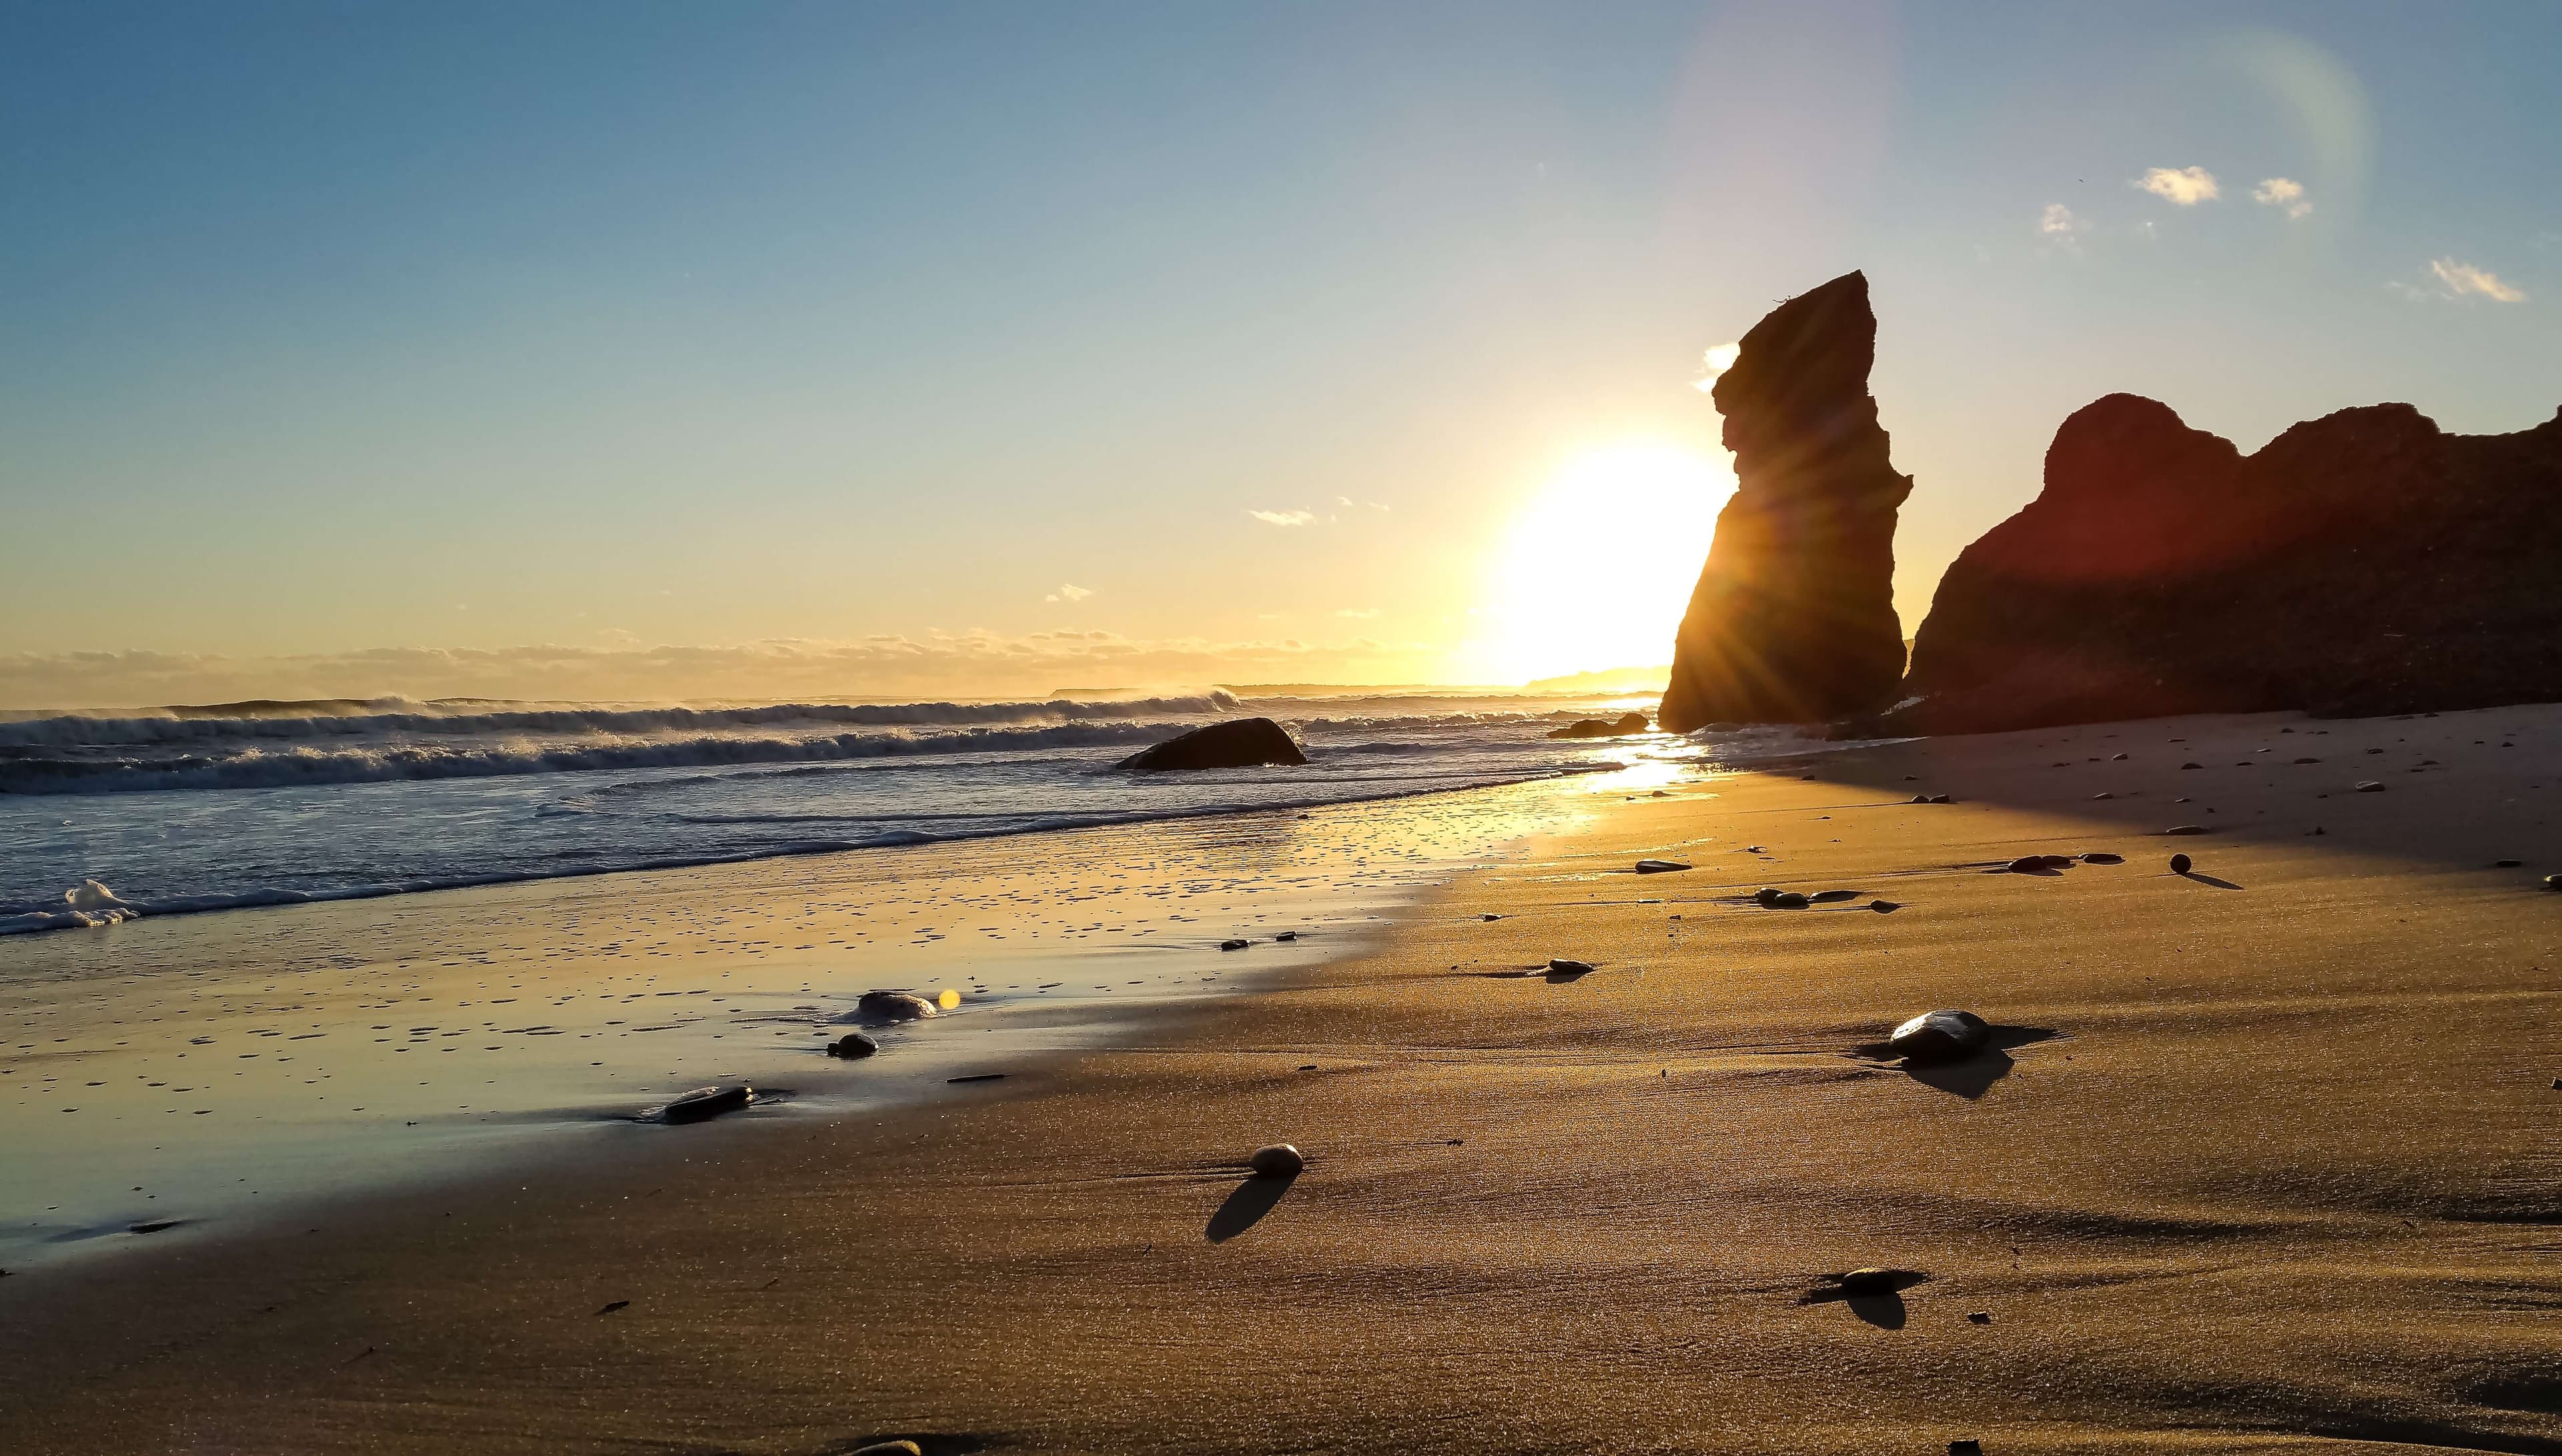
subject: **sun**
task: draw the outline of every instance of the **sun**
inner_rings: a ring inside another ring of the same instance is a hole
[[[1728,461],[1670,444],[1631,442],[1587,452],[1568,460],[1520,514],[1493,560],[1481,610],[1480,659],[1496,681],[1519,682],[1581,671],[1669,662],[1673,637],[1710,547],[1717,515],[1737,484]]]

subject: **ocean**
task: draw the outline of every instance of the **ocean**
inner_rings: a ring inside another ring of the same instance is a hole
[[[111,714],[19,714],[0,720],[0,934],[78,928],[113,918],[411,893],[442,888],[1288,809],[1511,783],[1617,768],[1633,756],[1746,758],[1806,746],[1786,734],[1560,742],[1545,735],[1564,723],[1652,706],[1646,698],[1393,692],[1251,698],[1214,690],[1203,695],[998,702],[671,704],[370,700],[250,703]],[[1276,717],[1307,746],[1308,766],[1139,776],[1112,767],[1144,745],[1240,713]]]

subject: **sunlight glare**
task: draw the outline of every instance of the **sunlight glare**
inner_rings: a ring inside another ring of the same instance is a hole
[[[1484,654],[1496,681],[1518,682],[1580,671],[1670,662],[1673,637],[1711,544],[1717,515],[1736,486],[1729,461],[1665,444],[1632,443],[1591,451],[1568,461],[1518,517],[1496,558],[1485,596],[1488,634]]]

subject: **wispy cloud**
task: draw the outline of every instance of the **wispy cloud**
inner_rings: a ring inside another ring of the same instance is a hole
[[[2191,166],[2180,169],[2153,167],[2129,184],[2181,207],[2192,207],[2220,196],[2218,180],[2203,167]]]
[[[2301,183],[2283,177],[2273,177],[2261,181],[2252,193],[2254,201],[2264,205],[2281,208],[2290,220],[2299,220],[2314,210]]]
[[[2489,271],[2448,257],[2435,260],[2428,265],[2428,272],[2451,296],[2475,295],[2506,303],[2526,302],[2528,294]]]
[[[1274,526],[1287,527],[1305,526],[1317,520],[1315,513],[1305,510],[1276,511],[1257,509],[1249,509],[1246,513],[1255,520]]]
[[[1382,614],[1381,609],[1338,609],[1333,615],[1340,619],[1369,621],[1378,619]]]
[[[1075,603],[1085,601],[1094,595],[1093,590],[1070,584],[1063,584],[1044,599],[1050,603]]]
[[[2061,246],[2068,248],[2078,247],[2080,235],[2090,230],[2091,224],[2062,203],[2050,203],[2042,212],[2038,227],[2040,235]]]
[[[1708,347],[1703,356],[1700,376],[1694,380],[1694,388],[1704,392],[1712,391],[1719,377],[1733,367],[1739,356],[1740,343],[1731,341]]]

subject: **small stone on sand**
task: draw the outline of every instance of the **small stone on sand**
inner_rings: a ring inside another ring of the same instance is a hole
[[[1226,952],[1247,949],[1250,945],[1249,941],[1242,939],[1229,939],[1221,942],[1219,946],[1220,951]]]
[[[2377,793],[2384,792],[2385,786],[2379,781],[2359,781],[2355,787],[2355,792],[2362,793]]]
[[[2165,836],[2199,835],[2208,832],[2207,826],[2192,824],[2184,824],[2167,828],[2160,832]]]
[[[1815,903],[1831,903],[1850,900],[1856,898],[1857,891],[1843,889],[1817,891],[1808,898]]]
[[[2123,863],[2123,856],[2112,852],[2101,851],[2083,853],[2080,858],[2084,863],[2104,865]]]
[[[1970,1011],[1946,1009],[1916,1015],[1895,1028],[1888,1040],[1888,1047],[1915,1064],[1960,1059],[1974,1055],[1989,1045],[1991,1028],[1983,1018]]]
[[[1810,903],[1808,896],[1802,893],[1787,891],[1778,891],[1766,902],[1767,908],[1782,909],[1794,909],[1807,908]]]
[[[828,1044],[826,1051],[829,1056],[844,1059],[857,1059],[870,1056],[877,1052],[879,1044],[872,1038],[858,1031],[849,1032]]]
[[[1969,1312],[1966,1317],[1969,1323],[1977,1325],[1988,1325],[1992,1322],[1992,1318],[1988,1312]]]
[[[1879,913],[1890,913],[1902,908],[1902,903],[1880,898],[1871,900],[1869,908]]]
[[[1286,943],[1295,942],[1299,937],[1296,931],[1288,931],[1277,934],[1272,938],[1279,943]]]
[[[938,1013],[935,1005],[924,999],[907,993],[883,991],[872,991],[862,994],[857,1002],[857,1010],[862,1013],[890,1020],[909,1020],[933,1016]]]
[[[1256,1176],[1281,1178],[1294,1176],[1302,1172],[1305,1166],[1304,1156],[1292,1144],[1274,1144],[1259,1148],[1249,1157],[1248,1166]]]
[[[1556,958],[1548,963],[1548,971],[1554,974],[1561,974],[1578,976],[1591,974],[1597,969],[1593,964],[1571,959]]]
[[[2184,853],[2179,853],[2171,856],[2169,863],[2171,873],[2186,875],[2191,869],[2193,862],[2190,856]]]
[[[697,1121],[746,1108],[752,1104],[755,1095],[751,1086],[741,1083],[700,1088],[678,1097],[666,1104],[661,1115],[664,1122],[677,1123]]]
[[[1687,863],[1656,858],[1645,858],[1637,861],[1634,866],[1635,873],[1644,874],[1689,870],[1694,866]]]

